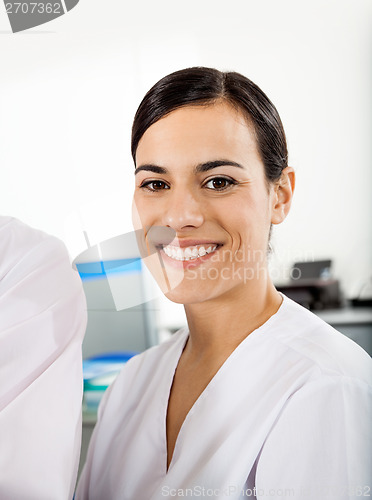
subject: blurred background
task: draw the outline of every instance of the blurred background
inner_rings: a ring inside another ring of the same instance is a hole
[[[51,22],[28,31],[12,34],[5,10],[0,8],[0,213],[17,217],[29,224],[59,237],[65,242],[73,260],[87,248],[87,236],[91,245],[131,231],[131,195],[133,187],[133,167],[130,151],[130,132],[133,115],[145,92],[163,75],[188,66],[202,65],[241,72],[260,86],[275,104],[282,118],[288,139],[290,163],[296,170],[297,184],[292,210],[286,221],[274,229],[271,268],[275,281],[285,281],[294,262],[332,259],[332,275],[338,279],[345,298],[356,298],[372,277],[371,189],[372,165],[372,70],[371,66],[372,4],[369,0],[315,0],[309,1],[289,0],[207,0],[182,3],[166,0],[134,2],[82,0],[71,12]],[[184,322],[182,306],[170,303],[158,295],[155,309],[159,328],[176,328]]]

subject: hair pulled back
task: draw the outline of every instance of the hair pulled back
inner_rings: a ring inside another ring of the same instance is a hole
[[[148,128],[156,122],[174,110],[189,105],[210,105],[220,100],[224,100],[243,113],[254,128],[259,153],[263,162],[267,181],[272,182],[280,178],[282,171],[288,164],[288,154],[285,134],[281,120],[275,107],[261,89],[249,79],[236,72],[222,72],[212,68],[202,67],[192,67],[169,74],[156,83],[147,93],[140,104],[135,115],[132,130],[131,151],[135,163],[136,161],[136,152],[140,140]]]

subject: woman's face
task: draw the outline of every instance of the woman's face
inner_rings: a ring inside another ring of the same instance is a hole
[[[135,229],[143,228],[148,248],[155,247],[158,253],[146,260],[150,270],[169,299],[184,304],[201,302],[237,292],[249,286],[253,292],[259,281],[266,278],[266,257],[270,224],[275,221],[274,207],[277,200],[274,186],[268,187],[252,128],[241,113],[225,102],[207,106],[188,106],[172,112],[148,128],[139,143],[136,155],[136,178],[133,209]]]

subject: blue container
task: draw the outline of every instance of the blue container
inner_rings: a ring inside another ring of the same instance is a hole
[[[99,404],[105,391],[118,375],[125,364],[129,359],[139,353],[128,351],[116,352],[106,353],[83,360],[83,374],[84,386],[83,409],[86,412],[96,412]]]

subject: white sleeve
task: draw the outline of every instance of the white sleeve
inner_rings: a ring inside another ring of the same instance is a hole
[[[62,242],[55,238],[33,229],[12,218],[0,216],[0,499],[5,500],[28,500],[32,498],[40,500],[67,500],[72,498],[76,479],[80,449],[81,429],[82,372],[81,345],[86,325],[86,304],[80,280],[76,272],[72,270],[67,252]]]
[[[371,388],[365,381],[336,375],[322,377],[316,381],[311,382],[299,390],[290,398],[265,442],[257,463],[256,478],[256,499],[291,498],[306,500],[345,500],[358,499],[371,496],[371,475],[372,471],[371,448],[371,399],[372,393]]]

